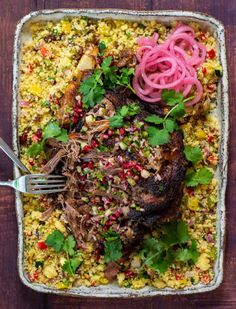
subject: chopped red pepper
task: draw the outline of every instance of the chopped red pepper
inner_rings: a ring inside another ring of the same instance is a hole
[[[28,73],[32,73],[33,69],[33,65],[31,64],[29,64],[28,67]]]
[[[202,71],[203,75],[206,75],[207,71],[208,70],[204,67],[203,66]]]
[[[48,247],[45,243],[44,241],[40,241],[37,243],[37,247],[41,250],[44,250],[48,248]]]
[[[208,143],[212,143],[213,139],[214,141],[214,136],[213,135],[209,135],[208,139]]]
[[[206,36],[204,32],[201,32],[200,37],[201,40],[204,41],[206,40]]]
[[[48,50],[45,46],[41,46],[40,48],[40,52],[41,54],[44,58],[48,56],[49,51]]]
[[[39,274],[36,270],[33,275],[34,280],[37,280],[39,278]]]
[[[215,51],[216,50],[212,49],[211,50],[207,52],[208,56],[210,59],[214,59],[216,55]]]

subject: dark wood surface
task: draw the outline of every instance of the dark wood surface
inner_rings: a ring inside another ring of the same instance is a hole
[[[217,290],[207,293],[189,296],[159,297],[140,299],[101,299],[61,297],[37,293],[24,286],[19,279],[17,271],[17,230],[13,190],[1,187],[0,203],[0,309],[13,308],[21,309],[58,308],[106,309],[160,308],[236,308],[236,196],[235,192],[236,178],[236,101],[236,78],[235,74],[236,60],[236,0],[229,0],[152,0],[55,0],[0,0],[0,122],[0,135],[10,144],[12,136],[11,131],[12,77],[12,63],[13,37],[17,21],[31,11],[42,9],[67,8],[122,8],[134,10],[171,9],[198,11],[211,14],[223,22],[227,31],[228,62],[230,87],[230,122],[231,136],[229,146],[229,163],[228,186],[226,198],[227,212],[227,237],[224,274],[224,282]],[[0,159],[0,180],[12,179],[12,165],[2,152]]]

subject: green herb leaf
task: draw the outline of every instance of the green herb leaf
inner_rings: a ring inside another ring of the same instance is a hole
[[[211,181],[213,177],[213,174],[208,168],[204,167],[195,172],[192,170],[187,171],[185,179],[185,184],[190,187],[192,187],[196,186],[200,184],[209,184]]]
[[[117,112],[117,114],[109,119],[109,123],[111,127],[115,128],[119,128],[124,126],[124,118],[133,116],[139,113],[140,109],[140,107],[139,105],[135,103],[130,103],[132,104],[122,106]]]
[[[104,42],[103,41],[99,42],[98,46],[99,50],[99,51],[98,55],[101,56],[103,55],[106,48],[106,46]]]
[[[192,147],[188,145],[186,145],[184,151],[186,158],[186,159],[194,164],[195,164],[200,161],[201,161],[203,157],[202,154],[201,148],[198,146]]]
[[[165,125],[164,125],[167,131],[171,133],[178,129],[178,126],[175,120],[173,119],[166,119],[165,121]]]
[[[60,252],[62,249],[64,242],[64,235],[58,230],[56,230],[49,234],[45,242],[46,245],[53,248],[56,252]]]
[[[27,154],[31,157],[35,157],[40,154],[43,150],[43,145],[40,143],[33,143],[27,150]]]
[[[144,119],[146,122],[152,123],[158,125],[163,123],[164,119],[159,117],[155,115],[151,115],[147,117]]]
[[[182,102],[179,103],[172,108],[169,112],[169,116],[171,116],[176,119],[183,117],[185,114],[185,104]]]
[[[110,127],[115,128],[120,128],[124,126],[124,118],[120,115],[116,115],[114,116],[109,118],[109,123]]]
[[[63,250],[69,254],[69,256],[73,256],[75,252],[74,250],[76,243],[76,242],[73,236],[71,235],[69,235],[65,240],[63,247]]]
[[[103,85],[101,78],[102,72],[101,70],[95,70],[93,74],[82,82],[81,83],[79,88],[79,92],[83,95],[83,107],[86,109],[93,106],[98,103],[102,100],[105,93],[105,89],[101,86]]]
[[[73,275],[77,272],[76,271],[81,264],[82,263],[82,259],[81,258],[82,254],[80,254],[80,256],[75,257],[65,261],[65,262],[62,267],[63,270],[71,275]]]
[[[44,261],[42,260],[38,260],[35,262],[35,266],[38,270],[39,267],[43,267],[44,263]]]
[[[160,129],[156,127],[152,126],[150,126],[147,128],[148,136],[148,140],[150,144],[152,147],[156,147],[158,145],[162,145],[167,143],[169,139],[169,134],[167,130],[165,129]]]
[[[162,91],[161,98],[164,102],[165,102],[170,106],[174,106],[179,103],[182,103],[184,98],[182,93],[177,92],[174,90],[169,90],[165,89]]]
[[[196,263],[199,255],[197,249],[195,240],[191,240],[192,245],[189,248],[189,244],[190,238],[188,232],[186,223],[182,221],[175,221],[169,223],[162,226],[162,230],[165,234],[158,239],[152,238],[147,239],[143,242],[142,249],[139,254],[145,265],[154,270],[160,273],[165,272],[172,264],[175,260],[181,262],[185,263],[190,262]]]
[[[115,261],[121,258],[122,254],[122,246],[119,234],[113,231],[108,231],[104,233],[101,234],[105,237],[105,244],[104,242],[105,252],[104,259],[106,263],[113,261]]]

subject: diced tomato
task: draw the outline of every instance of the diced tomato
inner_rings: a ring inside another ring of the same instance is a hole
[[[203,66],[202,71],[203,75],[206,75],[207,71],[208,70],[204,67]]]
[[[40,52],[41,54],[44,58],[48,56],[49,51],[48,50],[45,46],[41,46],[40,48]]]
[[[200,37],[201,40],[204,41],[206,40],[206,36],[204,32],[201,32]]]
[[[187,189],[187,193],[191,196],[195,195],[194,194],[194,189],[190,187],[188,188]]]
[[[48,247],[45,243],[44,241],[40,241],[37,243],[37,247],[41,250],[44,250],[48,248]]]
[[[208,142],[209,144],[212,143],[213,139],[214,141],[214,136],[213,135],[209,135],[208,138]]]
[[[36,270],[33,275],[34,280],[37,280],[39,278],[39,274]]]
[[[215,51],[216,50],[212,49],[211,50],[207,52],[208,56],[210,59],[214,59],[216,55]]]

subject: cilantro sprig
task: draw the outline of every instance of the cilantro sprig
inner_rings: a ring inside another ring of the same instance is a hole
[[[65,142],[68,140],[68,136],[67,131],[59,126],[58,122],[54,121],[53,122],[49,122],[44,128],[42,134],[42,139],[40,143],[34,143],[28,148],[27,153],[28,155],[32,157],[36,157],[38,155],[43,151],[45,143],[47,138],[54,138],[58,140],[58,141]]]
[[[191,169],[188,170],[186,174],[185,181],[186,186],[190,187],[194,187],[200,184],[201,184],[205,185],[210,183],[213,177],[213,172],[206,167],[202,167],[196,171]]]
[[[65,252],[67,257],[67,258],[63,265],[62,264],[62,269],[70,275],[74,275],[79,266],[81,265],[82,261],[82,253],[78,251],[75,250],[76,242],[73,236],[69,235],[65,238],[63,234],[58,230],[54,230],[51,234],[49,234],[45,242],[46,245],[53,248],[56,252]]]
[[[101,233],[102,235],[105,239],[104,246],[105,250],[104,259],[107,263],[112,261],[116,261],[120,259],[122,255],[122,245],[119,234],[111,230],[109,230]]]
[[[113,65],[112,66],[113,57],[109,56],[104,58],[100,69],[95,69],[92,75],[80,83],[79,91],[83,96],[83,107],[86,109],[93,106],[98,103],[103,99],[105,93],[105,89],[111,89],[118,85],[126,87],[130,89],[134,92],[134,91],[131,85],[131,79],[134,73],[134,68],[124,68],[120,69]],[[100,48],[99,46],[100,52],[104,50],[104,45],[100,43]]]
[[[122,106],[121,108],[117,110],[116,115],[113,115],[115,116],[109,118],[109,123],[110,127],[115,128],[120,128],[124,126],[124,122],[125,118],[134,116],[139,113],[140,109],[140,106],[136,103],[130,103],[132,104]]]
[[[184,149],[184,151],[186,158],[188,161],[193,163],[194,164],[195,164],[200,161],[201,161],[203,157],[201,149],[199,146],[192,147],[188,145],[186,145]]]
[[[170,109],[164,118],[159,117],[155,115],[152,115],[145,118],[145,121],[152,124],[152,125],[147,128],[148,136],[148,140],[151,146],[154,147],[165,144],[169,141],[170,133],[171,133],[179,129],[178,125],[177,120],[185,115],[185,103],[193,98],[191,97],[185,99],[182,93],[171,90],[164,89],[161,94],[161,98],[170,108]]]
[[[196,241],[190,238],[187,227],[186,223],[183,221],[174,221],[164,225],[162,230],[163,234],[159,239],[153,238],[146,239],[143,244],[141,250],[139,254],[141,258],[145,265],[154,270],[160,273],[164,273],[175,262],[173,261],[178,261],[182,263],[196,263],[198,259],[199,255],[197,250]]]

